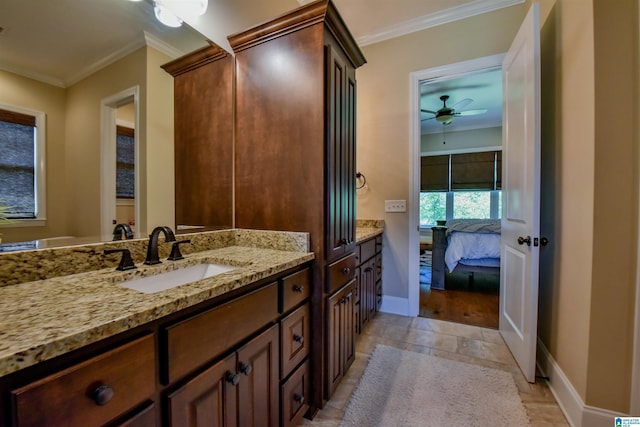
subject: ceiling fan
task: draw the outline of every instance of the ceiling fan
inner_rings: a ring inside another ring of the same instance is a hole
[[[458,102],[452,107],[447,107],[446,103],[449,98],[449,95],[443,95],[439,97],[443,102],[443,107],[436,111],[421,109],[421,112],[432,114],[435,116],[431,117],[422,120],[435,119],[444,125],[451,124],[455,116],[468,116],[482,114],[487,112],[487,109],[479,109],[473,110],[457,111],[472,103],[474,99],[466,98]]]

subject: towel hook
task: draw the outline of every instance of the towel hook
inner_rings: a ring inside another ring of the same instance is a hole
[[[366,178],[364,174],[360,172],[356,172],[356,178],[358,182],[362,182],[362,184],[360,185],[356,185],[356,189],[360,189],[364,187],[366,184]]]

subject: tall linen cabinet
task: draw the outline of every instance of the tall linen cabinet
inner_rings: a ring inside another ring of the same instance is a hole
[[[235,54],[235,227],[310,232],[311,250],[317,255],[312,271],[312,380],[311,407],[321,409],[353,359],[353,321],[347,318],[343,324],[335,325],[332,312],[348,313],[352,299],[347,297],[354,284],[355,208],[356,83],[355,69],[367,62],[332,2],[320,0],[228,38]],[[346,306],[336,311],[335,301]]]

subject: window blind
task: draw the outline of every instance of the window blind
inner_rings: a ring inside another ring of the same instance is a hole
[[[449,191],[449,165],[450,155],[442,155],[440,156],[426,156],[421,158],[421,191]]]
[[[469,190],[473,191],[490,190],[494,190],[495,168],[495,152],[481,152],[477,153],[473,153],[455,154],[451,155],[451,191],[462,190]]]
[[[116,198],[131,199],[135,198],[135,146],[134,129],[122,126],[117,126],[116,157]]]
[[[489,151],[485,152],[468,153],[421,157],[421,192],[442,191],[473,191],[496,190],[501,189],[501,161],[502,155],[501,151]]]
[[[35,188],[35,153],[36,117],[29,115],[6,110],[0,108],[0,203],[9,207],[9,218],[21,219],[36,218]]]

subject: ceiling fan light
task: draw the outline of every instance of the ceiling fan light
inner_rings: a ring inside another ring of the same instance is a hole
[[[454,117],[453,115],[447,114],[441,114],[443,115],[439,115],[436,117],[436,121],[446,125],[451,123]]]

